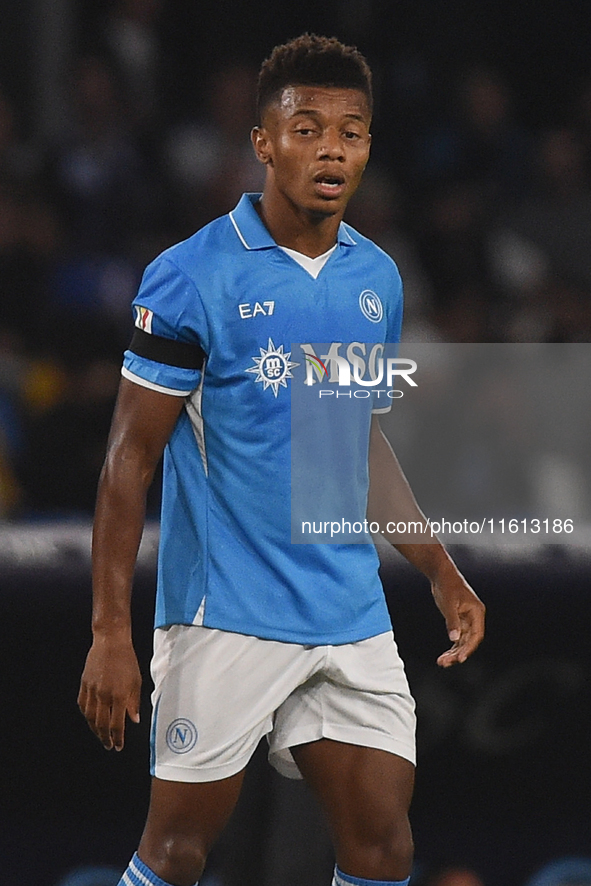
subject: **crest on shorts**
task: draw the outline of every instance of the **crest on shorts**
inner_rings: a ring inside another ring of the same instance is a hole
[[[256,365],[245,370],[250,373],[256,373],[255,382],[263,382],[263,391],[270,387],[275,397],[278,396],[279,386],[287,388],[287,379],[293,377],[291,369],[301,364],[290,360],[291,352],[284,353],[284,345],[276,347],[269,337],[267,349],[260,347],[260,357],[251,358]]]
[[[198,734],[195,725],[189,720],[185,718],[177,718],[169,724],[166,734],[166,742],[169,748],[173,753],[180,754],[186,753],[194,747],[197,741]]]

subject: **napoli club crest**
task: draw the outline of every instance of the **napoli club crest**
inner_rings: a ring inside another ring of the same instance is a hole
[[[170,750],[177,754],[184,754],[191,750],[195,746],[198,736],[197,730],[194,724],[186,718],[178,718],[171,722],[166,732],[166,742]]]
[[[378,323],[383,319],[383,307],[379,296],[371,290],[367,289],[362,292],[359,297],[359,306],[364,316],[371,322]]]

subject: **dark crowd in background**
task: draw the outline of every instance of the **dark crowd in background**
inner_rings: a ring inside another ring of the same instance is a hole
[[[399,264],[406,287],[406,341],[485,342],[586,342],[591,332],[591,65],[588,59],[589,16],[584,3],[539,4],[534,15],[519,3],[358,0],[323,4],[284,4],[280,15],[262,3],[125,0],[56,4],[70,16],[62,80],[41,106],[30,69],[45,23],[31,20],[52,4],[30,0],[24,24],[15,8],[7,7],[1,45],[4,62],[0,64],[0,519],[90,514],[118,381],[121,356],[131,335],[130,305],[145,266],[158,252],[234,206],[241,192],[261,189],[264,175],[250,147],[257,69],[274,44],[307,29],[332,34],[359,46],[374,68],[376,97],[373,154],[362,186],[348,209],[347,220],[383,247]]]

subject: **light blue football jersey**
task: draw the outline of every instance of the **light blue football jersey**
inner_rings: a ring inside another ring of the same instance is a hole
[[[314,343],[327,343],[327,352],[346,357],[351,343],[382,343],[399,341],[402,313],[402,286],[395,264],[381,249],[343,222],[339,228],[337,246],[316,279],[275,243],[253,207],[260,195],[246,194],[234,210],[163,253],[146,270],[134,306],[136,325],[145,339],[180,343],[204,351],[205,361],[201,370],[189,362],[158,358],[159,351],[132,347],[125,354],[122,375],[139,384],[185,398],[185,405],[165,451],[156,615],[156,625],[195,624],[272,639],[314,645],[349,643],[387,631],[391,625],[378,573],[379,561],[373,544],[291,543],[291,481],[292,385],[319,384],[318,369],[311,377],[307,353],[322,357]],[[352,464],[345,460],[357,512],[363,516],[367,495],[367,454],[372,407],[381,406],[373,397],[359,400],[350,432]]]

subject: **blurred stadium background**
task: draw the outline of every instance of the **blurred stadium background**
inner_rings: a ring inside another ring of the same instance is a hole
[[[0,883],[4,886],[57,886],[70,870],[89,863],[123,869],[138,839],[147,803],[147,708],[123,755],[105,755],[74,709],[77,685],[89,639],[89,523],[123,351],[131,334],[130,303],[146,263],[167,246],[233,206],[242,190],[258,190],[263,180],[248,145],[257,67],[275,44],[308,29],[358,44],[374,68],[377,101],[372,161],[347,218],[387,250],[401,266],[406,292],[407,342],[587,343],[591,333],[591,17],[588,0],[543,0],[533,6],[520,0],[328,0],[324,3],[190,0],[0,0],[0,584],[4,761],[0,789]],[[412,886],[433,885],[444,867],[469,868],[474,880],[447,879],[446,886],[526,886],[536,870],[561,856],[591,856],[589,586],[589,543],[486,549],[458,548],[458,558],[490,609],[489,637],[477,657],[460,670],[440,675],[433,663],[446,638],[423,582],[384,548],[384,579],[399,640],[418,701],[420,765],[413,813],[418,863]],[[332,863],[325,833],[305,789],[275,778],[259,753],[245,795],[228,835],[212,858],[204,886],[326,884]],[[138,570],[137,641],[145,672],[149,658],[158,500],[157,483],[150,504],[151,520]],[[587,422],[569,418],[579,449]]]

